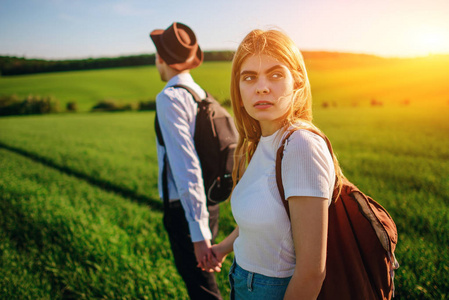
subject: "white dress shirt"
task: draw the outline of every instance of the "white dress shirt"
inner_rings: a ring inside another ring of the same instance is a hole
[[[159,194],[163,199],[162,182],[163,160],[166,152],[168,163],[167,167],[168,183],[168,195],[171,202],[179,198],[183,206],[191,235],[192,242],[202,241],[212,237],[209,227],[209,215],[206,204],[206,198],[199,159],[194,144],[195,121],[197,112],[197,104],[190,93],[181,88],[171,87],[178,84],[189,86],[202,98],[207,97],[203,89],[195,83],[190,73],[182,73],[169,80],[163,90],[157,95],[156,102],[158,120],[164,141],[165,147],[157,143],[157,148],[159,171]]]

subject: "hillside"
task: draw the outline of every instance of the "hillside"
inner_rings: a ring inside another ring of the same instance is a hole
[[[410,59],[386,58],[360,54],[319,52],[303,52],[312,88],[315,107],[330,106],[368,106],[374,103],[378,105],[449,105],[449,86],[446,81],[449,76],[449,56],[433,56]],[[113,100],[120,104],[135,106],[141,101],[153,101],[163,86],[156,69],[150,65],[93,70],[60,72],[15,76],[0,76],[0,96],[16,95],[22,99],[29,95],[52,96],[60,102],[61,109],[65,109],[67,103],[76,102],[80,111],[88,111],[98,102],[104,100]],[[229,89],[231,65],[229,61],[207,61],[200,67],[191,72],[199,83],[219,100],[224,101],[229,100]]]
[[[45,73],[82,70],[102,69],[111,68],[150,65],[154,65],[155,58],[155,54],[144,54],[140,55],[114,57],[96,58],[91,58],[72,60],[55,60],[33,59],[29,59],[22,57],[0,56],[0,74],[3,76],[22,75],[26,74]],[[233,53],[230,51],[208,51],[204,53],[204,61],[229,61],[232,57]]]

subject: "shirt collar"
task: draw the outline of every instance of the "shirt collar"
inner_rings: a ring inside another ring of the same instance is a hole
[[[181,73],[177,75],[176,75],[170,79],[167,83],[166,87],[168,87],[180,84],[188,85],[189,83],[193,83],[194,81],[190,73]]]

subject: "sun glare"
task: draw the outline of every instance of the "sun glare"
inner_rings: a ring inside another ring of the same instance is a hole
[[[449,32],[445,31],[443,28],[434,26],[422,26],[418,27],[414,33],[414,43],[413,47],[415,48],[413,52],[421,55],[438,54],[449,54]]]

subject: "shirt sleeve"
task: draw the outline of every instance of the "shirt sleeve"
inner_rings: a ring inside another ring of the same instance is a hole
[[[187,101],[183,101],[188,97],[192,97],[188,92],[182,89],[167,88],[157,96],[157,113],[160,126],[166,149],[167,156],[169,163],[179,195],[182,206],[183,206],[191,235],[192,242],[202,241],[212,237],[209,225],[209,214],[207,210],[202,173],[198,156],[194,146],[193,133],[195,115],[188,113],[193,109],[186,106]],[[193,99],[186,99],[192,101],[190,103],[194,103]]]
[[[292,196],[306,196],[331,199],[335,180],[335,172],[332,158],[325,141],[319,136],[307,130],[296,130],[289,139],[284,151],[284,157],[282,161],[282,178],[284,186],[286,199]]]

